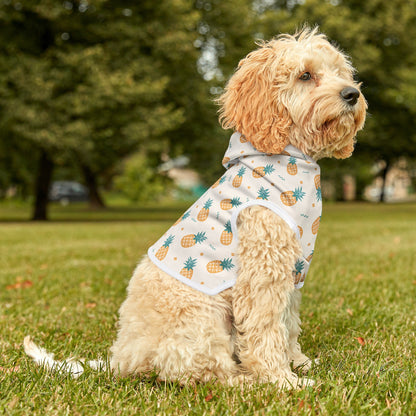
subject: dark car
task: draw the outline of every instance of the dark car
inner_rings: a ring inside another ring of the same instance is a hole
[[[78,202],[87,201],[89,196],[88,189],[80,183],[73,181],[57,181],[53,182],[49,192],[49,200],[52,201],[59,202],[65,206],[71,202]]]

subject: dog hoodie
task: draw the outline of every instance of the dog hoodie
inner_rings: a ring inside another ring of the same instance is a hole
[[[302,247],[302,257],[295,262],[293,274],[295,287],[302,288],[312,257],[322,211],[320,179],[320,169],[317,163],[290,144],[280,155],[260,153],[239,133],[234,133],[231,137],[229,145],[223,160],[223,165],[227,170],[222,177],[209,188],[148,251],[148,255],[155,265],[170,275],[188,285],[209,295],[214,295],[234,285],[238,275],[238,247],[237,218],[242,209],[255,205],[260,205],[268,208],[281,217],[295,233]]]

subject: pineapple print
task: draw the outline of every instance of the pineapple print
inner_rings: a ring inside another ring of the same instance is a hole
[[[255,167],[257,168],[253,169],[252,176],[255,178],[260,178],[270,174],[274,172],[275,170],[275,169],[272,164],[269,164],[265,166]]]
[[[230,160],[230,158],[229,157],[225,157],[222,159],[222,163],[223,165],[228,163]]]
[[[233,269],[234,265],[231,258],[226,258],[221,261],[222,260],[215,260],[208,263],[206,267],[208,272],[211,273],[218,273],[223,271],[224,270],[229,271],[232,267]]]
[[[247,141],[246,137],[243,135],[241,135],[240,138],[240,142],[242,143],[246,143]]]
[[[215,188],[220,185],[224,183],[226,179],[226,176],[224,176],[220,178],[212,185],[212,188]]]
[[[197,260],[190,257],[184,262],[184,266],[180,272],[181,275],[189,279],[191,279],[193,274],[193,270],[196,265],[197,261]]]
[[[227,221],[225,225],[225,227],[220,237],[220,240],[221,244],[226,245],[230,245],[232,241],[233,237],[231,226],[231,222],[229,221]]]
[[[198,214],[197,219],[197,220],[202,222],[203,221],[207,220],[207,219],[209,215],[209,210],[211,207],[213,203],[213,201],[210,197],[205,203],[203,207]]]
[[[306,259],[308,262],[309,263],[311,262],[314,252],[313,250],[308,256]]]
[[[155,255],[156,258],[161,261],[165,258],[168,252],[170,244],[173,242],[174,238],[174,236],[173,235],[169,235],[166,239],[163,244],[158,250]]]
[[[175,226],[176,225],[190,216],[190,212],[189,211],[185,212],[173,225]]]
[[[298,169],[296,163],[296,158],[294,157],[290,157],[287,166],[287,173],[291,175],[295,175],[298,173]]]
[[[236,188],[240,186],[242,182],[244,173],[245,173],[246,169],[245,167],[241,167],[238,172],[236,176],[234,178],[232,184]]]
[[[207,239],[206,234],[205,232],[200,232],[196,234],[191,234],[184,236],[181,240],[181,246],[185,248],[188,248],[200,243],[201,243]]]
[[[299,260],[297,260],[295,264],[295,270],[293,271],[295,282],[295,284],[299,284],[297,283],[301,282],[302,273],[304,268],[304,264],[303,261]]]
[[[312,232],[314,235],[317,234],[320,224],[321,216],[320,216],[313,222],[312,227]]]
[[[300,186],[299,188],[297,188],[293,191],[288,191],[281,193],[280,197],[283,204],[287,206],[291,206],[295,205],[298,201],[302,201],[302,200],[305,195],[305,193]]]
[[[220,205],[221,209],[226,210],[228,210],[238,206],[242,204],[239,197],[234,197],[236,198],[229,199],[225,199],[221,201]]]
[[[270,196],[269,193],[270,193],[269,189],[263,188],[265,187],[261,187],[258,191],[257,195],[258,193],[257,199],[268,200],[269,196]]]
[[[298,225],[299,234],[302,239],[303,233],[303,228],[302,227]]]
[[[316,191],[316,198],[318,202],[322,200],[322,194],[320,180],[320,175],[316,175],[314,178],[314,180]]]

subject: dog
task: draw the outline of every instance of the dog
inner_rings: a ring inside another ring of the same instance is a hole
[[[325,157],[346,158],[353,153],[356,133],[364,126],[367,104],[354,77],[355,72],[348,57],[332,44],[316,29],[305,28],[293,35],[281,35],[261,45],[242,59],[218,100],[222,127],[234,130],[223,163],[228,171],[152,247],[137,267],[127,289],[127,297],[119,311],[118,335],[111,349],[110,367],[118,376],[141,375],[156,370],[160,380],[175,380],[181,383],[214,381],[230,385],[261,383],[273,383],[282,388],[310,386],[314,380],[298,376],[291,368],[299,367],[308,372],[313,363],[301,350],[297,339],[301,331],[299,313],[300,293],[313,253],[313,247],[320,221],[321,193],[318,160]],[[30,339],[25,338],[25,351],[41,363],[42,352]]]

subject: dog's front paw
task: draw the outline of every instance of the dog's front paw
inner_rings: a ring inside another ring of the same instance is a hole
[[[310,360],[307,356],[302,354],[302,355],[293,360],[293,368],[303,373],[304,374],[308,372],[311,368],[320,364],[320,363],[319,359]]]
[[[311,387],[315,385],[315,381],[312,379],[304,377],[298,377],[295,375],[291,376],[293,377],[287,378],[281,383],[280,384],[283,389],[300,389],[308,387]]]
[[[315,385],[315,381],[312,379],[304,377],[299,379],[300,385],[298,386],[302,388],[307,387],[311,387]]]

